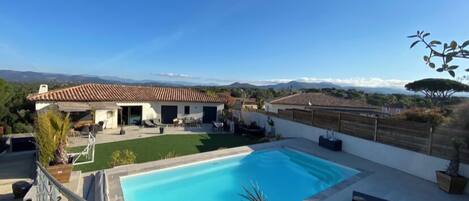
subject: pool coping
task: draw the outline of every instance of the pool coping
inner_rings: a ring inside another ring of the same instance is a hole
[[[248,154],[254,151],[276,148],[287,148],[303,152],[313,156],[360,171],[359,173],[308,198],[304,201],[319,201],[325,199],[336,192],[343,190],[348,186],[372,174],[372,172],[340,163],[340,162],[323,157],[308,149],[307,143],[301,143],[302,140],[306,142],[309,140],[301,139],[287,139],[279,141],[271,142],[238,147],[212,151],[189,155],[174,158],[129,165],[121,166],[105,170],[107,189],[106,189],[109,200],[116,201],[124,201],[124,198],[121,186],[121,177],[123,177],[169,168],[200,163],[212,160],[229,157],[242,154]]]

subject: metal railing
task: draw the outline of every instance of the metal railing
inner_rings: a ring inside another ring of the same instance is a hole
[[[58,201],[63,200],[63,197],[70,201],[87,201],[80,196],[76,194],[64,186],[51,175],[48,172],[39,162],[36,162],[37,169],[36,186],[37,184],[36,195],[36,199],[39,201]]]

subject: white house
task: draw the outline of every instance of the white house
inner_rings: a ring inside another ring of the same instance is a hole
[[[56,90],[47,91],[47,85],[41,85],[39,92],[28,96],[28,100],[36,102],[36,110],[40,110],[52,105],[58,106],[59,110],[73,113],[77,116],[71,118],[87,119],[93,123],[104,122],[104,128],[116,128],[121,122],[126,125],[133,124],[137,124],[143,120],[156,120],[163,124],[171,124],[175,118],[192,118],[207,123],[218,120],[224,108],[223,100],[217,97],[211,96],[199,91],[193,89],[185,88],[153,87],[102,84],[85,84]]]

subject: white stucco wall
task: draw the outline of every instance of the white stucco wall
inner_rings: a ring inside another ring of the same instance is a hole
[[[265,110],[269,112],[276,113],[278,113],[278,110],[293,109],[305,109],[305,106],[295,105],[286,105],[274,104],[266,103],[265,106]]]
[[[35,105],[35,110],[38,111],[54,103],[50,102],[36,102]]]
[[[122,106],[142,106],[142,120],[153,119],[161,119],[161,105],[176,106],[178,107],[178,112],[177,117],[179,118],[188,117],[192,117],[196,119],[203,117],[203,106],[212,106],[217,107],[217,119],[220,117],[221,113],[224,108],[224,103],[205,103],[183,102],[127,102],[129,103],[122,102],[118,102],[117,105]],[[184,112],[184,106],[190,106],[190,114],[185,116]]]
[[[363,139],[340,133],[337,133],[337,137],[343,141],[343,151],[366,159],[380,164],[400,170],[421,178],[434,182],[436,182],[435,170],[445,170],[449,162],[448,160],[399,148]],[[320,135],[326,134],[326,130],[311,126],[295,122],[274,117],[272,117],[275,124],[276,133],[286,137],[299,137],[311,140],[317,142]],[[254,112],[242,112],[244,121],[256,121],[260,126],[267,125],[267,116],[263,114]],[[465,164],[461,164],[460,173],[466,177],[469,177],[469,165]],[[466,192],[469,193],[469,184],[466,188]]]
[[[221,116],[222,112],[224,108],[224,103],[205,103],[183,102],[117,102],[116,104],[119,106],[142,106],[142,120],[155,119],[161,119],[161,106],[163,105],[178,106],[178,118],[188,117],[192,117],[198,119],[203,117],[203,106],[210,106],[217,107],[217,121]],[[116,109],[114,110],[96,110],[94,114],[95,123],[101,121],[105,121],[105,128],[118,128],[118,110]],[[36,102],[35,106],[37,111],[54,103],[50,102]],[[190,106],[190,114],[185,116],[184,112],[184,106]]]
[[[104,123],[104,128],[117,128],[118,126],[118,110],[116,109],[114,110],[96,110],[94,114],[95,123],[97,124],[101,121],[105,122]]]

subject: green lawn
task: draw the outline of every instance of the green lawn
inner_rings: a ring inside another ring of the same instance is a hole
[[[175,152],[177,156],[185,155],[215,150],[222,148],[227,148],[258,143],[262,141],[234,135],[209,135],[205,134],[195,135],[173,135],[169,135],[159,136],[147,138],[131,140],[100,144],[96,144],[95,163],[80,165],[74,167],[75,170],[80,170],[84,172],[110,168],[109,163],[112,152],[116,150],[121,150],[128,149],[134,152],[136,156],[136,163],[139,163],[158,160],[169,152]],[[70,149],[71,152],[81,151],[84,147],[75,147]]]

